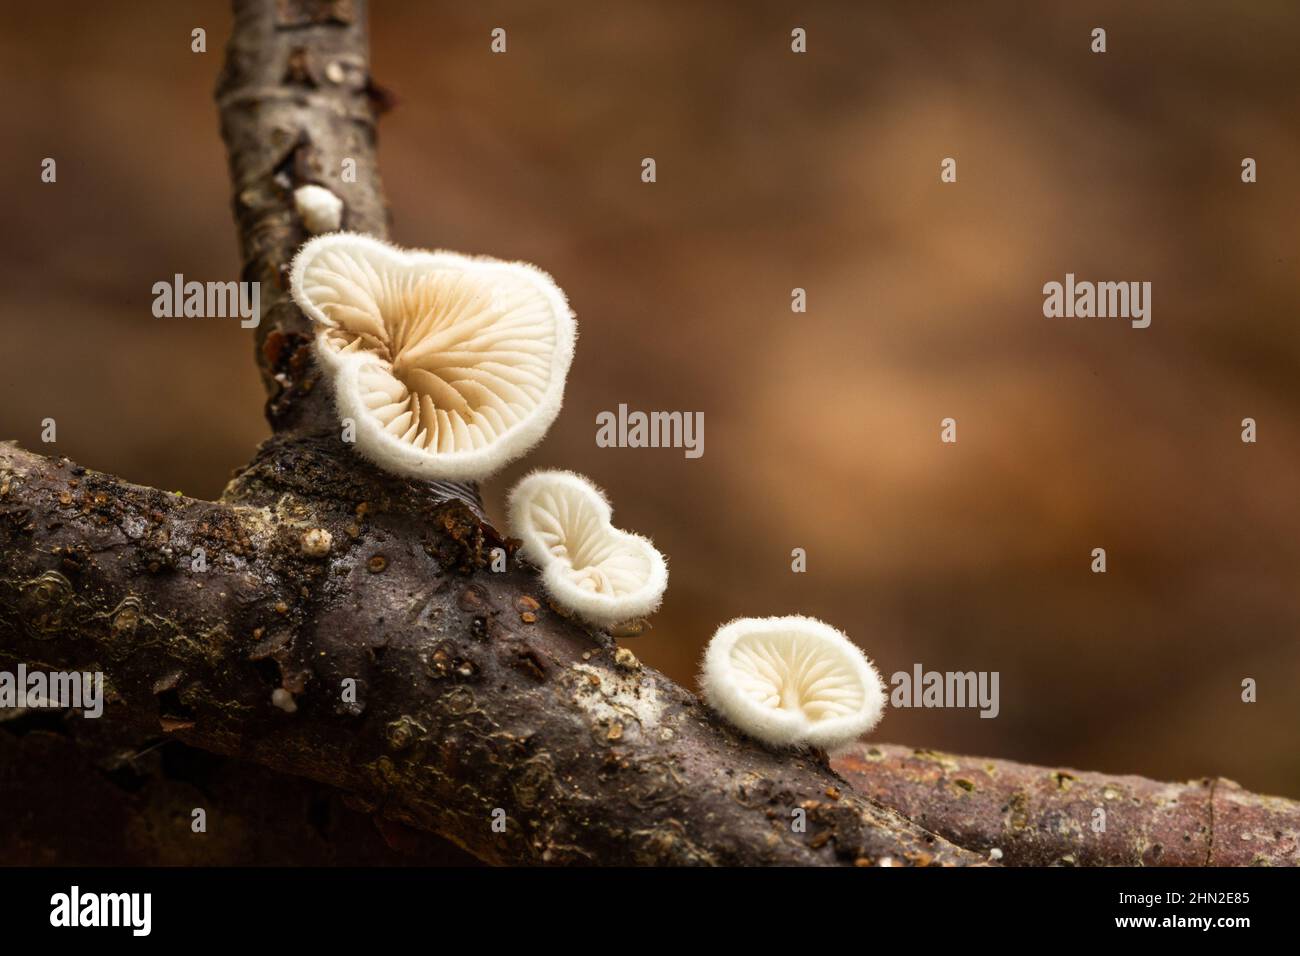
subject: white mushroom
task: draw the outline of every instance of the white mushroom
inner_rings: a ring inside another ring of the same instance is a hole
[[[573,354],[577,329],[563,293],[546,274],[532,266],[442,252],[405,251],[359,234],[338,233],[318,237],[305,244],[292,265],[291,288],[295,301],[317,326],[315,349],[319,363],[332,377],[338,415],[355,423],[356,450],[388,470],[412,477],[469,480],[484,478],[540,441],[560,410],[565,379]]]
[[[801,616],[738,619],[719,628],[706,650],[701,677],[702,690],[710,705],[740,730],[772,746],[811,745],[830,750],[849,744],[874,727],[882,714],[885,698],[882,681],[866,655],[841,632],[819,620]]]
[[[297,188],[294,193],[295,208],[307,231],[313,234],[318,234],[339,230],[342,221],[343,203],[341,199],[328,189],[315,184],[310,184]]]
[[[666,560],[647,538],[612,527],[612,509],[601,491],[580,475],[564,471],[541,471],[532,473],[517,484],[509,496],[509,522],[511,534],[523,541],[522,555],[541,569],[544,584],[556,603],[595,626],[608,627],[648,615],[658,608],[667,584]]]

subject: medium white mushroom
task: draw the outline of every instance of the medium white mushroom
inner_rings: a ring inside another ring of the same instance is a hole
[[[294,260],[291,276],[292,297],[317,326],[315,349],[319,363],[332,377],[338,415],[355,423],[356,450],[386,469],[406,476],[458,480],[482,479],[539,443],[560,410],[566,376],[574,351],[576,327],[563,293],[546,274],[532,266],[446,252],[405,251],[364,235],[337,232],[308,241]]]
[[[802,616],[736,619],[718,629],[706,650],[701,677],[702,690],[709,704],[736,727],[755,738],[774,746],[811,745],[830,750],[849,744],[874,727],[882,714],[885,698],[883,683],[869,660],[843,633],[819,620]]]
[[[658,608],[667,584],[667,567],[664,558],[648,538],[612,527],[612,509],[601,491],[582,476],[566,471],[536,471],[519,482],[509,495],[509,523],[511,535],[522,540],[521,554],[541,570],[543,583],[557,604],[593,625],[609,627],[650,614]]]

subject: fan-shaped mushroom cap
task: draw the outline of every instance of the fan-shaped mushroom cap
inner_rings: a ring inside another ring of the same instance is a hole
[[[297,304],[316,324],[315,352],[320,363],[332,376],[338,413],[355,421],[357,450],[384,468],[406,476],[460,480],[484,478],[540,441],[561,408],[565,378],[573,356],[576,327],[563,293],[546,274],[532,266],[446,252],[405,251],[364,235],[336,232],[306,242],[293,263],[291,290]]]
[[[518,483],[509,495],[509,521],[511,534],[523,541],[522,555],[541,569],[545,586],[556,602],[591,624],[606,627],[648,615],[658,608],[667,584],[666,561],[647,538],[612,527],[612,509],[601,491],[579,474],[555,470],[533,472]]]
[[[702,690],[710,705],[740,730],[768,744],[779,746],[808,744],[829,750],[849,744],[874,727],[882,713],[885,698],[883,684],[871,662],[843,633],[819,620],[801,616],[737,619],[719,628],[706,650],[701,677]]]

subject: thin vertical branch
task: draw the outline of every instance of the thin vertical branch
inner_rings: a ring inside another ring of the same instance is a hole
[[[293,192],[302,185],[316,184],[332,190],[344,203],[343,228],[386,237],[387,212],[376,160],[376,120],[380,101],[370,80],[366,0],[236,0],[234,27],[216,92],[223,136],[228,153],[244,280],[261,282],[263,318],[257,330],[257,357],[269,395],[267,415],[276,431],[317,426],[329,420],[308,351],[310,326],[288,296],[286,274],[294,252],[306,237],[294,207]]]

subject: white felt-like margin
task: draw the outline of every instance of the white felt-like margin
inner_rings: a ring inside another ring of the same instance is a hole
[[[486,447],[441,453],[416,447],[389,433],[363,402],[357,373],[367,362],[380,363],[379,359],[367,352],[338,353],[326,343],[324,331],[317,334],[313,349],[319,365],[329,374],[340,419],[351,418],[355,424],[356,451],[385,470],[408,477],[459,481],[482,480],[532,449],[543,438],[562,408],[565,380],[574,355],[577,331],[573,314],[562,291],[547,273],[528,263],[506,262],[488,257],[474,257],[446,251],[405,250],[361,233],[336,232],[318,236],[305,243],[294,258],[290,274],[291,293],[299,308],[323,329],[339,327],[309,297],[304,288],[305,272],[315,257],[325,251],[341,249],[359,254],[378,275],[383,268],[427,267],[431,270],[459,270],[485,276],[505,275],[524,280],[544,298],[555,317],[556,344],[552,353],[547,387],[535,408]]]
[[[705,651],[700,678],[703,693],[710,706],[741,731],[769,745],[780,747],[809,745],[832,751],[849,745],[874,728],[882,716],[885,702],[884,685],[874,666],[862,651],[839,630],[815,618],[793,615],[777,617],[736,619],[718,628]],[[852,714],[813,721],[801,712],[772,707],[754,699],[738,687],[731,653],[737,642],[749,634],[791,632],[809,654],[832,655],[849,664],[863,690],[863,704]]]
[[[521,555],[541,570],[544,586],[557,603],[580,618],[599,627],[608,627],[648,616],[658,609],[667,586],[668,576],[667,562],[649,538],[612,526],[612,508],[603,492],[583,476],[564,470],[539,470],[528,475],[512,488],[508,501],[510,534],[522,540]],[[566,559],[552,554],[534,525],[530,507],[537,495],[548,491],[573,494],[600,518],[601,532],[614,547],[642,553],[648,561],[648,574],[636,589],[623,595],[602,594],[581,588],[568,577],[573,565]]]

